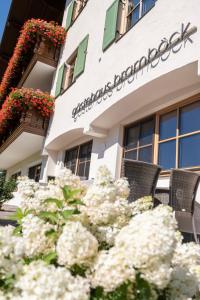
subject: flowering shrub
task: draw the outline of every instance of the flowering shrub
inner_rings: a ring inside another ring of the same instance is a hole
[[[179,300],[200,299],[200,246],[194,243],[182,244],[182,236],[177,230],[177,225],[171,208],[163,205],[153,208],[152,197],[144,197],[133,203],[128,203],[127,198],[129,191],[128,183],[125,178],[115,181],[106,167],[101,167],[98,171],[96,178],[91,186],[87,187],[69,170],[62,168],[57,178],[46,186],[42,186],[24,177],[19,179],[18,192],[21,197],[21,209],[18,209],[15,217],[18,221],[18,226],[15,228],[11,226],[0,228],[0,300],[18,299],[83,300]]]
[[[20,89],[13,89],[11,93],[7,97],[0,111],[0,133],[2,133],[7,127],[13,119],[16,119],[16,117],[20,117],[21,114],[29,110],[33,109],[38,111],[41,116],[46,117],[48,118],[52,112],[54,108],[54,98],[47,93],[45,93],[39,90],[35,90],[28,88],[22,88]]]
[[[12,83],[12,81],[24,60],[26,59],[27,52],[31,49],[36,41],[36,35],[37,33],[52,43],[55,47],[63,44],[65,39],[65,29],[53,22],[47,22],[43,20],[37,19],[29,19],[24,25],[22,29],[15,48],[12,56],[9,62],[6,70],[2,79],[0,86],[0,104],[2,103],[9,91],[10,86]]]

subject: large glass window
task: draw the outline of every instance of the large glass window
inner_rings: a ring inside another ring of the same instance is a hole
[[[65,158],[65,166],[70,169],[71,169],[73,173],[85,179],[88,179],[89,173],[90,164],[92,148],[92,141],[89,142],[78,146],[66,151]]]
[[[155,123],[154,118],[150,118],[150,119],[137,123],[127,128],[126,127],[125,134],[124,157],[129,159],[138,160],[149,162],[152,162],[153,150],[153,140]]]
[[[175,140],[169,140],[171,141],[164,142],[159,144],[159,150],[158,148],[159,153],[158,162],[161,166],[163,169],[168,170],[172,168],[175,168],[176,162],[176,144]]]
[[[200,165],[200,117],[199,119],[200,111],[200,100],[191,104],[182,107],[178,107],[174,110],[168,113],[160,115],[159,130],[158,160],[158,162],[164,169],[168,170],[171,168],[192,168]]]
[[[200,130],[200,101],[193,103],[184,107],[180,109],[180,117],[179,121],[180,125],[180,134],[186,134],[192,132],[194,132]]]
[[[192,103],[188,101],[183,104],[180,104],[164,112],[159,112],[153,117],[136,123],[125,128],[124,148],[124,158],[148,162],[152,162],[161,166],[163,171],[167,172],[172,168],[200,169],[200,101],[198,96],[194,98]]]

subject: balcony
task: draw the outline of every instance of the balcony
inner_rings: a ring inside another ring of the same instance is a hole
[[[41,150],[43,142],[48,126],[48,119],[41,116],[38,112],[34,110],[30,110],[29,112],[23,113],[19,119],[12,120],[12,121],[9,127],[6,131],[2,136],[0,143],[0,168],[5,169],[9,168],[10,166],[14,165],[32,155],[37,152]]]
[[[60,50],[60,46],[55,46],[49,41],[43,37],[39,33],[36,36],[36,41],[35,45],[29,52],[25,63],[22,69],[20,77],[19,75],[20,80],[17,84],[17,88],[25,87],[29,88],[38,89],[50,92],[53,76],[56,67],[58,62]]]
[[[46,92],[50,92],[54,72],[58,62],[60,47],[65,42],[66,33],[64,28],[52,22],[48,22],[38,19],[29,19],[23,26],[19,37],[12,56],[0,84],[0,106],[4,103],[7,95],[11,92],[12,88],[23,87],[35,89],[39,89]]]

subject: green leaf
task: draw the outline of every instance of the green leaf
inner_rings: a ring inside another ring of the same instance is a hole
[[[49,212],[43,211],[39,213],[38,218],[39,216],[42,220],[43,219],[47,221],[50,221],[52,223],[57,223],[59,219],[58,216],[59,215],[55,212]]]
[[[13,232],[15,234],[13,235],[20,236],[22,235],[22,225],[18,225],[14,230]]]
[[[76,264],[75,264],[71,267],[70,271],[71,270],[73,276],[79,275],[83,277],[85,277],[86,270],[87,268],[83,266],[80,266]]]
[[[48,264],[54,263],[55,262],[57,257],[57,253],[55,252],[51,252],[47,254],[48,255],[43,256],[43,260]]]
[[[22,222],[22,220],[24,216],[23,211],[19,208],[17,208],[15,214],[14,214],[9,218],[12,220],[17,221],[20,225]]]
[[[63,207],[63,204],[61,200],[54,198],[48,198],[43,202],[46,203],[52,203],[56,204],[56,206],[60,209],[64,208]]]
[[[0,272],[0,290],[5,290],[3,291],[7,292],[12,289],[14,285],[15,277],[13,274],[1,274]]]
[[[54,240],[56,240],[58,236],[58,233],[53,229],[48,230],[50,231],[45,232],[45,236],[46,236]]]
[[[68,202],[70,205],[81,205],[85,206],[85,204],[79,199],[75,199]]]
[[[108,293],[105,293],[102,287],[98,287],[94,289],[91,290],[91,300],[126,300],[130,299],[130,291],[131,283],[127,282],[129,283],[125,283],[120,286],[113,291]],[[148,300],[149,298],[145,299]]]
[[[15,214],[13,214],[10,218],[10,219],[18,222],[18,224],[22,224],[22,219],[26,216],[31,213],[34,213],[34,210],[30,210],[26,209],[23,211],[19,208],[17,208]]]
[[[73,198],[76,194],[80,192],[80,191],[79,189],[75,189],[73,190],[67,186],[64,186],[62,189],[64,198],[67,202],[69,199],[73,199]]]
[[[76,209],[72,210],[65,210],[61,212],[60,213],[64,219],[68,220],[68,218],[74,215],[79,214],[81,213]]]
[[[149,299],[151,298],[152,290],[151,292],[151,287],[149,283],[141,277],[140,273],[136,274],[136,292],[137,290],[136,299],[139,300],[144,300]]]

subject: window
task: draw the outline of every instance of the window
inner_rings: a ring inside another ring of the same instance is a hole
[[[155,4],[155,0],[115,0],[109,8],[107,9],[106,14],[104,31],[103,46],[103,51],[107,49],[113,42],[124,34],[142,18]]]
[[[160,116],[159,132],[158,153],[158,162],[164,169],[168,170],[171,168],[192,168],[196,166],[200,166],[200,117],[199,119],[200,111],[200,101],[198,101],[182,107],[178,107],[174,110],[168,113],[164,114]]]
[[[55,180],[55,176],[48,176],[47,179],[48,183],[50,181],[54,181]]]
[[[89,142],[78,146],[66,151],[65,158],[65,166],[70,169],[73,173],[83,178],[88,179],[89,173],[90,164],[92,148],[92,141]]]
[[[150,118],[150,119],[137,123],[125,129],[125,138],[124,153],[124,157],[130,159],[143,161],[148,162],[152,162],[153,149],[154,127],[155,127],[154,122],[155,124],[154,118]]]
[[[21,176],[21,171],[20,171],[18,172],[17,172],[11,175],[11,179],[12,179],[16,181],[19,176]]]
[[[155,2],[155,0],[128,0],[127,16],[126,25],[126,30],[127,30],[137,23],[141,17],[145,14],[154,6]]]
[[[63,77],[62,79],[61,92],[65,90],[69,87],[70,87],[73,81],[73,78],[75,63],[77,55],[77,52],[75,52],[72,57],[68,60],[66,64],[64,64]]]
[[[41,166],[43,165],[39,164],[37,165],[36,165],[32,167],[29,168],[28,175],[29,178],[35,180],[37,182],[39,182],[41,170]]]
[[[83,9],[86,5],[88,0],[72,0],[68,7],[67,17],[66,22],[66,30],[68,30],[70,26],[71,26]]]
[[[87,51],[88,40],[89,36],[87,35],[82,41],[74,52],[67,61],[62,64],[58,70],[58,72],[56,84],[55,97],[57,97],[62,93],[68,88],[69,88],[74,81],[84,72],[85,67],[85,63]]]
[[[136,123],[125,128],[124,149],[124,158],[148,162],[152,162],[161,166],[165,174],[172,168],[200,169],[200,117],[199,119],[200,111],[200,96],[198,95],[192,98],[194,99],[189,99],[180,104],[176,105],[172,109],[168,108],[167,110],[159,112],[153,117]]]

